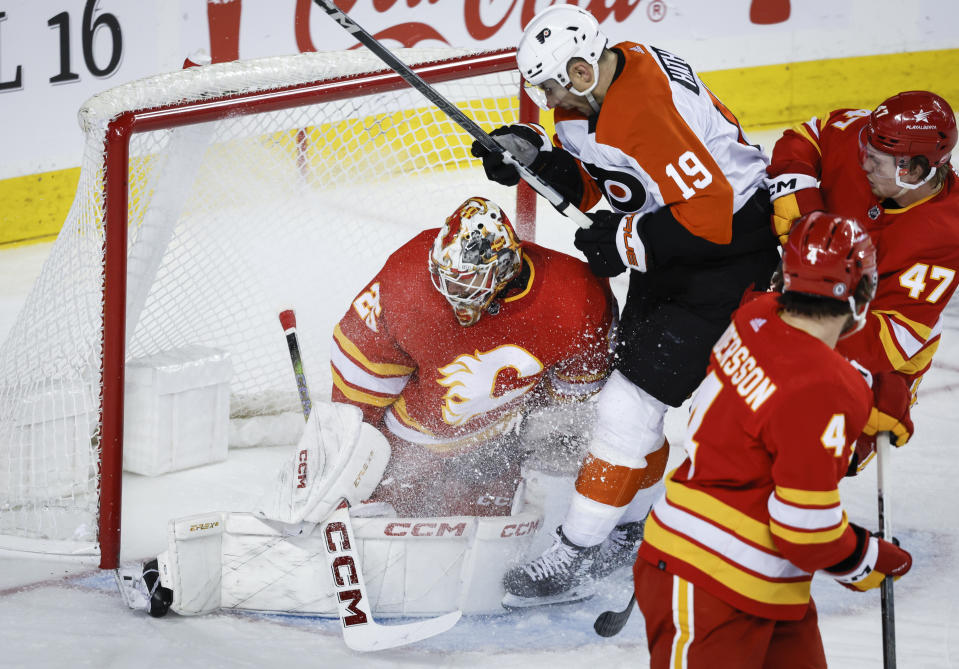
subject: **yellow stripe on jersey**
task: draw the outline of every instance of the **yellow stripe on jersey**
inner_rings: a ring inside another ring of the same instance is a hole
[[[801,123],[793,127],[792,130],[803,137],[816,148],[818,153],[822,156],[822,151],[817,138],[810,132],[805,123]],[[808,123],[812,123],[812,121],[808,121]]]
[[[692,640],[694,631],[693,608],[690,604],[693,587],[688,581],[674,575],[673,580],[674,594],[673,598],[674,616],[674,624],[676,628],[676,633],[674,637],[671,652],[670,666],[674,669],[684,669],[687,665],[688,647]]]
[[[399,397],[393,407],[393,412],[401,422],[414,429],[422,433],[431,437],[437,437],[433,431],[419,423],[409,415],[406,407],[404,397]]]
[[[930,200],[938,196],[941,193],[941,189],[913,203],[904,207],[895,209],[885,209],[886,214],[901,214]]]
[[[907,374],[913,374],[923,370],[929,365],[934,354],[938,348],[938,342],[922,348],[912,358],[905,358],[900,350],[897,340],[888,323],[885,319],[879,318],[880,327],[879,338],[888,359],[896,371]],[[901,313],[890,310],[877,310],[872,313],[886,315],[909,326],[919,336],[924,340],[928,340],[932,332],[931,328],[904,317]]]
[[[770,518],[770,527],[772,534],[793,544],[803,545],[820,544],[827,544],[839,539],[846,530],[848,526],[848,520],[845,512],[843,512],[842,522],[837,526],[828,530],[816,531],[798,531],[790,529],[778,523],[774,520]]]
[[[391,397],[382,397],[366,393],[353,388],[346,383],[331,364],[332,377],[334,386],[338,389],[349,399],[355,402],[367,404],[378,407],[385,407],[394,403],[395,398]]]
[[[747,572],[728,562],[714,553],[706,550],[670,531],[657,523],[654,516],[649,515],[646,522],[644,538],[650,545],[691,565],[732,590],[756,601],[774,605],[802,605],[809,602],[810,580],[783,582],[767,580]]]
[[[914,331],[917,336],[922,338],[924,341],[929,339],[932,333],[932,328],[921,323],[908,318],[899,312],[894,310],[875,310],[871,313],[886,314],[895,320],[907,326]]]
[[[939,346],[939,340],[924,348],[905,363],[901,367],[897,367],[897,371],[908,375],[915,374],[924,370],[929,366],[933,357]]]
[[[520,293],[503,299],[503,302],[512,302],[520,299],[528,294],[534,284],[535,272],[535,266],[524,251],[522,254],[522,258],[529,267],[530,271],[529,278],[526,286]]]
[[[672,476],[676,471],[675,469],[665,477],[667,497],[670,502],[708,518],[714,523],[733,534],[737,535],[773,552],[778,553],[767,525],[747,515],[707,493],[689,488],[673,481]]]
[[[776,495],[783,501],[797,505],[827,507],[836,505],[840,503],[840,497],[838,489],[827,491],[814,491],[790,488],[781,486],[776,486],[775,491]]]
[[[375,363],[370,361],[366,357],[354,343],[348,339],[341,329],[339,323],[334,327],[333,336],[343,351],[361,365],[375,374],[382,376],[403,376],[408,375],[414,372],[415,368],[397,364],[385,363]]]

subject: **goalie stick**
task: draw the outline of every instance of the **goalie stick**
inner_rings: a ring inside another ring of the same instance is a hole
[[[890,520],[885,498],[888,490],[888,461],[890,450],[890,436],[888,432],[884,432],[877,435],[876,439],[878,528],[883,539],[893,542]],[[895,621],[894,610],[893,581],[892,576],[887,576],[881,583],[881,608],[883,655],[883,669],[896,669],[896,659]]]
[[[295,377],[299,396],[304,416],[308,418],[312,408],[309,392],[306,381],[296,333],[296,323],[294,310],[290,309],[280,312],[279,318],[285,334]]]
[[[336,510],[320,526],[326,549],[325,554],[333,580],[344,642],[352,650],[364,652],[391,648],[408,644],[437,635],[453,627],[463,614],[459,610],[437,617],[404,624],[386,626],[378,624],[373,618],[359,557],[356,552],[356,542],[350,519],[348,502],[344,499]],[[308,419],[311,409],[310,397],[297,339],[295,312],[291,308],[280,313],[279,318],[285,334],[296,378],[304,415]]]
[[[545,198],[559,211],[583,228],[591,227],[591,220],[548,184],[519,162],[476,123],[437,91],[377,40],[334,4],[334,0],[314,0],[333,20],[351,34],[413,87],[438,107],[452,120],[481,144],[489,153],[504,153],[504,160],[514,165],[524,181]]]

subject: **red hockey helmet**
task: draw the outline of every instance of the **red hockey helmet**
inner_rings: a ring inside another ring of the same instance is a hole
[[[927,91],[907,91],[888,98],[873,111],[865,131],[868,142],[877,149],[895,156],[899,167],[906,167],[909,157],[924,156],[933,168],[947,163],[959,137],[955,116],[950,106],[942,97]]]
[[[878,278],[877,274],[875,249],[868,235],[854,219],[823,212],[813,212],[799,219],[793,227],[784,250],[783,261],[783,290],[819,296],[843,301],[856,299],[868,303],[874,296]],[[865,311],[864,305],[858,310],[853,302],[851,307],[855,316]]]

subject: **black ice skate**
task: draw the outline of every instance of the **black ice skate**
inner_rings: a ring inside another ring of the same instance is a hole
[[[593,595],[591,573],[600,554],[601,546],[581,547],[570,542],[559,527],[555,531],[553,544],[539,557],[525,564],[509,570],[504,577],[505,596],[502,604],[507,607],[524,607],[577,601]]]
[[[591,576],[597,579],[603,578],[620,568],[634,564],[640,544],[643,539],[645,520],[641,520],[616,526],[601,546],[600,555],[595,563]]]
[[[165,616],[171,606],[173,599],[173,591],[160,585],[159,578],[158,561],[154,559],[143,564],[142,580],[149,597],[147,610],[150,616],[159,618]]]

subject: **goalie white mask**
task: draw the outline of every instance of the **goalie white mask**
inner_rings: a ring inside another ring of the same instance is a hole
[[[450,304],[459,323],[464,326],[474,325],[494,298],[521,270],[520,243],[508,219],[499,206],[483,197],[471,197],[456,209],[446,220],[432,247],[429,262],[433,284]]]

